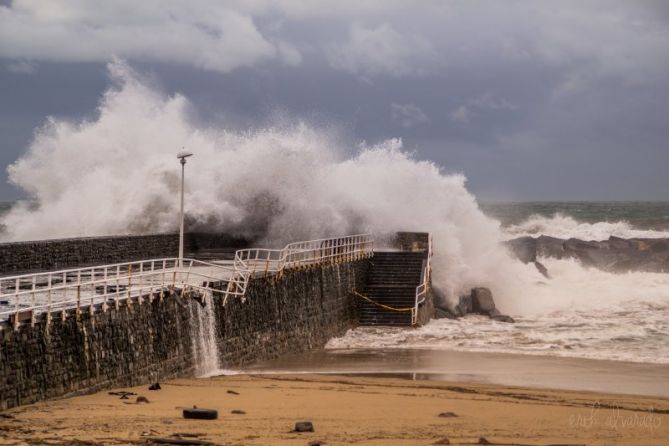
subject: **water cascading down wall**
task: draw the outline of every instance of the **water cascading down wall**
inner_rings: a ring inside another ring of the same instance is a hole
[[[107,388],[138,385],[176,377],[196,376],[211,373],[220,368],[233,368],[295,352],[321,347],[331,338],[342,334],[357,323],[357,303],[349,292],[356,288],[361,289],[367,278],[369,261],[360,260],[353,262],[321,266],[285,272],[280,279],[274,276],[252,279],[248,286],[245,300],[230,298],[224,307],[220,293],[203,299],[209,306],[203,308],[197,301],[175,293],[166,293],[163,297],[126,299],[104,311],[99,307],[68,310],[64,319],[59,312],[53,314],[50,323],[43,313],[32,327],[30,323],[22,324],[17,331],[7,325],[0,332],[0,410],[46,399],[91,392]]]

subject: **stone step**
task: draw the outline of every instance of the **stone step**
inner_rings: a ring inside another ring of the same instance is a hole
[[[426,257],[426,253],[395,252],[377,252],[370,260],[371,266],[367,284],[362,294],[379,304],[386,305],[397,308],[412,308],[415,304],[415,290],[422,280],[423,266]],[[399,326],[411,326],[411,314],[407,312],[399,312],[388,310],[366,301],[362,301],[359,308],[360,325]]]

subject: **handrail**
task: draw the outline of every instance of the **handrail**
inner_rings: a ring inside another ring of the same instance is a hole
[[[426,296],[429,291],[429,287],[431,275],[431,259],[433,254],[432,247],[432,235],[429,233],[428,240],[427,258],[424,265],[422,273],[422,279],[420,284],[416,288],[415,304],[411,314],[411,323],[413,327],[417,324],[418,311],[421,304],[425,302]]]
[[[343,261],[351,261],[371,256],[373,252],[373,240],[370,234],[359,234],[348,236],[291,243],[280,250],[272,249],[259,249],[255,248],[237,251],[235,255],[234,266],[235,272],[228,283],[225,299],[231,296],[244,298],[249,279],[258,273],[273,273],[282,274],[285,270],[323,263],[337,263]]]
[[[105,310],[110,302],[118,306],[120,299],[148,296],[152,300],[158,294],[161,298],[166,290],[174,286],[202,288],[196,280],[205,283],[226,281],[234,272],[231,266],[191,259],[184,259],[183,267],[179,267],[179,258],[161,258],[86,267],[0,277],[0,320],[11,318],[16,329],[22,317],[34,324],[36,312],[46,312],[49,316],[54,311],[65,311],[75,307],[79,313],[82,306],[90,307],[91,311],[96,304],[102,304]],[[9,308],[3,310],[2,303]]]
[[[234,260],[226,264],[209,262],[186,258],[181,266],[178,258],[162,258],[32,273],[0,277],[0,321],[10,318],[16,330],[23,319],[34,325],[36,313],[45,312],[50,321],[52,311],[61,311],[62,317],[66,317],[66,310],[75,308],[78,314],[82,307],[88,307],[92,313],[96,305],[101,304],[104,312],[110,304],[118,307],[120,300],[134,298],[141,300],[147,296],[152,300],[157,296],[162,298],[166,290],[177,287],[183,290],[190,289],[222,293],[225,297],[224,304],[229,296],[244,297],[248,281],[257,274],[281,274],[286,270],[317,264],[350,261],[368,257],[373,254],[373,241],[369,233],[350,236],[291,243],[280,250],[272,249],[245,249],[236,251]],[[212,286],[227,281],[227,287]]]

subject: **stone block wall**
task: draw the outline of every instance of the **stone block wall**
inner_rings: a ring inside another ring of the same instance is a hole
[[[61,396],[95,391],[103,388],[137,385],[159,379],[188,375],[193,368],[189,313],[188,306],[196,303],[173,296],[167,296],[162,300],[156,297],[152,302],[147,298],[140,303],[135,299],[121,301],[118,310],[113,305],[104,313],[98,305],[93,315],[86,306],[78,316],[74,309],[68,311],[64,321],[59,313],[54,313],[50,324],[44,316],[33,326],[24,323],[17,331],[6,325],[0,334],[0,409],[27,404],[42,400]]]
[[[427,251],[429,247],[429,233],[415,232],[397,232],[394,241],[394,246],[401,251],[414,252],[418,252]]]
[[[54,270],[94,265],[109,264],[156,258],[177,257],[179,246],[179,234],[161,234],[95,237],[4,243],[0,243],[0,275],[10,275],[39,270]],[[184,238],[184,248],[187,253],[196,253],[201,249],[224,248],[244,248],[248,246],[248,241],[225,234],[215,233],[187,233]]]
[[[329,339],[343,334],[358,323],[357,299],[350,294],[353,289],[362,289],[367,279],[369,260],[353,262],[294,271],[287,273],[279,281],[273,277],[255,279],[249,283],[245,303],[238,299],[230,300],[224,308],[218,300],[217,315],[217,326],[220,331],[219,342],[219,354],[224,367],[233,367],[275,358],[286,353],[295,353],[323,347]]]
[[[33,326],[24,323],[16,332],[7,323],[0,330],[0,410],[51,398],[96,391],[109,388],[144,384],[168,378],[192,376],[194,370],[193,327],[196,301],[173,294],[163,298],[123,301],[118,309],[111,306],[105,313],[98,306],[92,314],[84,307],[79,315],[72,309],[64,321],[55,312],[49,325],[43,317]],[[323,346],[331,337],[338,336],[357,324],[356,302],[349,292],[354,288],[360,288],[366,282],[369,261],[359,261],[286,272],[282,277],[257,278],[250,281],[245,301],[232,297],[224,307],[220,293],[215,295],[217,338],[222,367],[234,367]]]

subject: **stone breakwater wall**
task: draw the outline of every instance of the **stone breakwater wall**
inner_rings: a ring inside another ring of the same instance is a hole
[[[176,257],[178,253],[179,234],[163,234],[93,237],[36,241],[4,243],[0,243],[0,275],[10,275],[31,271],[63,269],[84,266],[118,263],[155,258]],[[202,250],[221,248],[243,248],[248,246],[248,241],[225,234],[189,233],[184,236],[184,248],[187,253],[196,253]]]
[[[44,316],[33,326],[24,323],[16,332],[9,326],[5,326],[0,336],[0,409],[21,405],[52,398],[96,391],[100,389],[143,384],[155,379],[188,375],[193,367],[189,313],[187,306],[195,303],[173,296],[166,296],[162,301],[158,298],[151,302],[146,298],[141,304],[135,299],[121,301],[118,310],[113,305],[104,313],[98,306],[93,314],[85,307],[78,316],[75,310],[69,310],[64,321],[59,313],[54,313],[50,324]]]
[[[79,314],[74,310],[68,311],[68,317],[63,321],[57,312],[49,324],[42,315],[35,325],[22,324],[16,332],[6,323],[0,331],[0,410],[47,399],[117,387],[139,385],[170,378],[193,376],[196,353],[193,348],[195,300],[173,293],[161,298],[122,301],[118,309],[112,306],[105,312],[98,306],[92,314],[89,308],[83,308]],[[357,302],[350,292],[353,288],[361,288],[367,279],[368,260],[286,272],[282,277],[257,278],[250,281],[245,301],[232,297],[224,307],[220,294],[215,297],[216,338],[222,368],[235,367],[323,346],[330,339],[357,325]]]
[[[541,235],[537,238],[523,237],[507,241],[508,248],[517,258],[525,263],[538,262],[541,258],[574,259],[589,267],[593,267],[606,271],[621,273],[632,271],[663,273],[669,272],[669,239],[660,238],[650,239],[643,239],[639,238],[625,239],[611,236],[609,239],[601,241],[586,241],[573,238],[569,239],[560,239]]]
[[[225,307],[219,298],[216,302],[219,354],[223,366],[238,366],[278,357],[283,354],[301,352],[323,347],[329,339],[341,335],[358,324],[359,302],[350,292],[354,289],[362,289],[367,280],[370,261],[361,260],[353,262],[306,269],[287,273],[280,279],[269,277],[250,281],[245,302],[237,299],[229,300]]]

